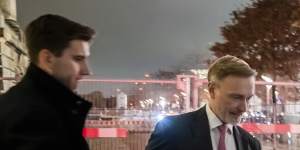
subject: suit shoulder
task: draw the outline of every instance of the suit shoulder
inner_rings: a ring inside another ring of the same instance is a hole
[[[186,113],[178,115],[168,116],[161,120],[156,124],[155,130],[156,132],[160,132],[169,133],[169,132],[173,134],[180,134],[181,132],[186,133],[187,133],[187,131],[193,122],[193,120],[196,114],[196,112],[188,112],[190,113]]]
[[[40,99],[44,98],[38,94],[34,89],[17,85],[16,85],[0,96],[0,122],[3,118],[3,120],[12,120],[16,118],[21,118],[22,115],[25,119],[26,117],[24,116],[35,116],[40,115],[42,114],[46,116],[46,115],[55,113],[48,104],[46,104]]]
[[[242,128],[238,126],[237,126],[241,135],[245,138],[247,138],[249,142],[252,146],[259,147],[261,147],[261,145],[258,139],[254,138],[256,137],[252,135],[248,132]]]
[[[240,133],[241,133],[241,135],[251,138],[255,139],[253,135],[252,135],[244,129],[239,126],[236,127],[238,128]]]
[[[21,87],[22,86],[17,85],[11,88],[5,93],[0,95],[0,107],[3,107],[7,109],[13,107],[27,107],[27,106],[30,102],[30,101],[34,100],[36,96],[34,95],[30,89]]]
[[[167,117],[165,118],[171,120],[175,122],[180,121],[188,122],[192,120],[195,116],[197,113],[197,111],[192,111],[194,112],[190,112],[177,115]]]

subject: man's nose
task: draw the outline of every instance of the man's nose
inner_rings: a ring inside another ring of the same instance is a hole
[[[239,111],[242,112],[246,112],[248,108],[248,103],[246,99],[242,101],[239,106]]]
[[[92,75],[92,71],[91,73],[88,63],[83,63],[81,67],[81,75]]]

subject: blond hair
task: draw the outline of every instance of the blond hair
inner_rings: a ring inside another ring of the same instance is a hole
[[[245,77],[255,76],[257,74],[255,70],[250,67],[248,63],[247,63],[243,60],[234,56],[228,55],[227,55],[217,59],[215,62],[210,65],[208,72],[208,80],[209,82],[213,82],[221,80],[230,75]]]

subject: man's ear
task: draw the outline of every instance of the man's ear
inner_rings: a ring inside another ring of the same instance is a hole
[[[54,61],[55,57],[53,53],[47,49],[43,49],[39,52],[38,57],[38,65],[41,69],[50,74],[52,74],[52,68]]]
[[[215,83],[211,82],[208,83],[208,88],[209,94],[211,99],[215,99],[215,87],[216,89],[215,85],[216,87]]]

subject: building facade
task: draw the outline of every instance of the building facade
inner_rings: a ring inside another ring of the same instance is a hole
[[[16,15],[16,0],[0,0],[0,78],[0,93],[7,91],[11,86],[15,85],[18,80],[23,76],[29,63],[29,59],[25,45],[25,40],[24,35],[17,22]]]

